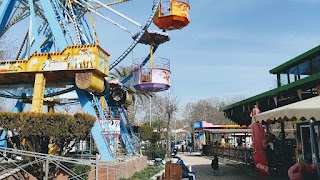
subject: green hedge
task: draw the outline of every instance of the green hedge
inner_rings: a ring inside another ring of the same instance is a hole
[[[153,148],[151,147],[146,150],[142,152],[144,156],[147,156],[148,158],[148,160],[153,160],[157,158],[165,159],[163,158],[165,158],[166,150],[163,148]]]
[[[0,112],[0,126],[5,129],[12,129],[16,128],[21,138],[25,138],[33,136],[48,137],[55,139],[66,138],[64,139],[73,138],[77,138],[81,139],[86,137],[89,133],[96,119],[96,118],[90,115],[82,113],[77,113],[73,116],[67,114],[57,113],[29,113],[31,112],[24,113]]]
[[[150,166],[146,168],[143,171],[137,172],[130,178],[128,179],[121,178],[120,180],[148,180],[152,177],[164,169],[163,168],[162,166]]]

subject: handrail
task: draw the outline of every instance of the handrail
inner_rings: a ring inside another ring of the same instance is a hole
[[[3,152],[16,154],[33,157],[38,158],[43,158],[41,159],[49,158],[49,160],[63,161],[64,162],[78,164],[86,165],[90,165],[94,166],[97,165],[100,167],[106,167],[110,166],[106,164],[102,164],[100,161],[94,160],[76,159],[72,158],[59,156],[46,154],[42,153],[28,151],[16,149],[10,148],[6,148],[0,147],[0,152]],[[117,168],[113,168],[111,169],[115,169]],[[104,160],[103,162],[105,162]]]

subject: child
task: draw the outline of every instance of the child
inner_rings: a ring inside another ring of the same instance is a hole
[[[219,171],[218,157],[216,153],[214,156],[214,159],[212,160],[211,167],[212,167],[214,171],[213,175],[214,177],[217,171],[218,175],[221,175]]]

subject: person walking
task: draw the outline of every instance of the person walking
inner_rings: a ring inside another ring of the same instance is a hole
[[[190,141],[188,144],[188,148],[190,155],[192,151],[192,143]]]
[[[217,175],[216,174],[221,176],[220,172],[219,171],[219,162],[217,154],[215,154],[214,157],[213,161],[212,159],[211,167],[213,168],[214,172],[213,171],[213,176]]]

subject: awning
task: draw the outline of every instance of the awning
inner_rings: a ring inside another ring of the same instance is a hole
[[[173,133],[187,133],[188,131],[181,129],[174,129],[170,131]]]
[[[204,129],[204,131],[210,132],[216,134],[227,134],[242,133],[251,133],[251,129]]]
[[[256,122],[269,121],[294,121],[298,122],[312,119],[315,120],[320,120],[320,96],[318,96],[312,98],[294,103],[284,106],[268,111],[258,114],[252,117],[252,123]]]

